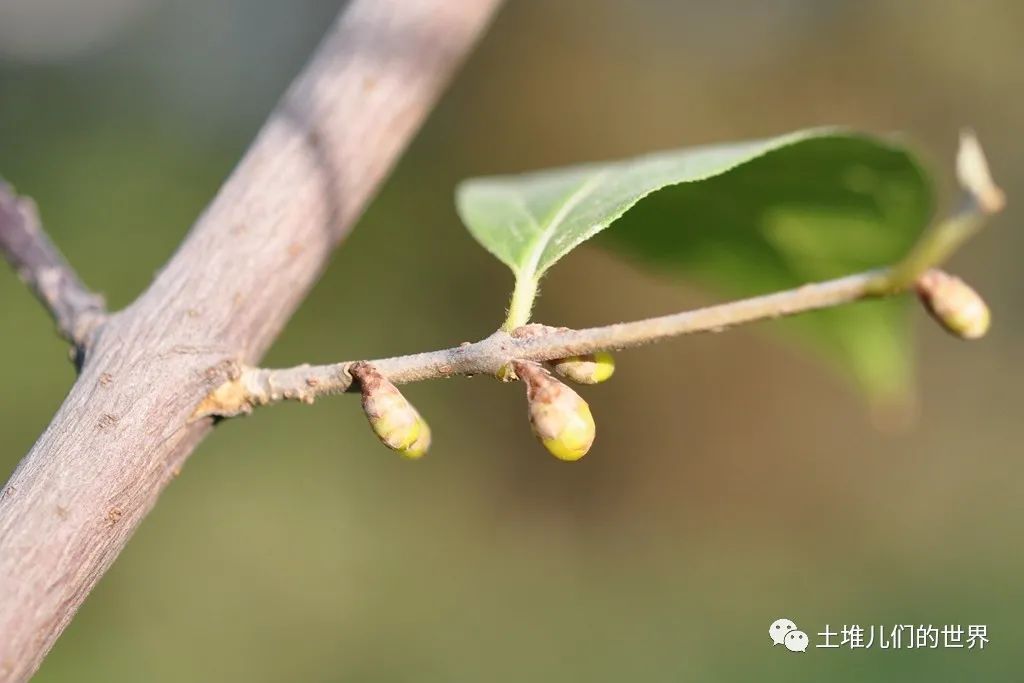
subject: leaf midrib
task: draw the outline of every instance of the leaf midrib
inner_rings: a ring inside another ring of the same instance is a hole
[[[594,174],[584,179],[574,191],[567,196],[544,223],[540,233],[530,243],[527,250],[527,261],[516,273],[517,279],[527,278],[532,279],[536,278],[539,265],[544,252],[561,225],[576,206],[594,192],[608,174],[607,170]]]

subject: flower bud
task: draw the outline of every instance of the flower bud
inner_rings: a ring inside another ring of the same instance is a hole
[[[919,297],[926,309],[937,322],[950,333],[963,339],[971,340],[982,337],[988,330],[991,318],[989,308],[979,294],[959,278],[937,269],[931,269],[918,279],[916,286]]]
[[[556,373],[573,381],[584,384],[596,384],[604,381],[611,377],[615,369],[614,357],[609,352],[596,352],[596,353],[573,356],[550,362]]]
[[[595,438],[595,424],[588,405],[576,392],[555,378],[539,364],[525,361],[517,361],[513,363],[516,374],[526,383],[529,417],[533,431],[540,441],[555,457],[565,461],[576,461],[588,452]]]
[[[415,409],[393,384],[377,371],[373,366],[366,363],[358,363],[350,369],[352,376],[358,380],[362,394],[362,405],[372,428],[378,437],[385,445],[409,458],[416,459],[425,454],[431,444],[431,433],[427,424]]]
[[[613,356],[607,352],[597,352],[595,353],[572,356],[550,362],[551,367],[560,375],[578,383],[587,384],[596,384],[604,381],[611,377],[615,368]],[[512,336],[517,339],[528,339],[549,334],[571,331],[566,327],[555,327],[537,323],[532,323],[521,326],[512,331]],[[499,373],[498,378],[505,382],[513,378],[506,365]]]

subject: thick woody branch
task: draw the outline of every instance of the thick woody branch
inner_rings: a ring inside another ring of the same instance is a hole
[[[451,75],[485,27],[499,0],[351,0],[217,195],[146,292],[124,310],[111,315],[89,349],[79,377],[52,422],[0,492],[0,683],[27,681],[78,608],[211,425],[212,420],[189,421],[197,403],[227,379],[235,362],[256,363],[317,279],[336,244],[343,239],[428,113]]]
[[[0,180],[0,250],[17,273],[48,310],[56,323],[59,333],[81,351],[87,345],[92,333],[107,317],[104,299],[86,287],[43,230],[35,204],[31,199],[17,196],[9,185]]]
[[[915,286],[921,277],[941,264],[983,226],[989,216],[1001,210],[1005,202],[1002,191],[993,182],[980,146],[971,133],[963,132],[957,159],[957,177],[965,193],[963,208],[924,234],[903,260],[889,268],[857,274],[761,296],[653,318],[579,330],[548,328],[542,333],[520,334],[500,330],[480,341],[438,351],[368,361],[394,384],[465,375],[489,375],[504,379],[515,379],[508,370],[516,360],[550,361],[577,355],[631,348],[685,335],[722,331],[742,324],[783,317],[851,303],[859,300],[897,295]],[[196,409],[193,418],[215,415],[225,417],[249,413],[254,407],[291,399],[311,403],[318,397],[350,391],[354,382],[350,369],[358,360],[325,365],[304,365],[283,369],[236,367],[229,380],[215,389]]]

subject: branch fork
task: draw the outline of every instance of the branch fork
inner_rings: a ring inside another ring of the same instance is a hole
[[[108,317],[99,297],[88,290],[42,232],[34,206],[4,186],[0,192],[0,249],[55,319],[59,333],[72,343],[80,373],[54,418],[0,490],[0,683],[26,682],[193,450],[209,432],[212,420],[187,422],[194,410],[230,373],[224,373],[225,362],[252,363],[264,353],[324,269],[335,246],[345,238],[497,8],[501,0],[353,0],[347,3],[302,72],[297,76],[241,160],[152,283],[128,308]],[[245,385],[247,395],[276,397],[277,385]],[[167,354],[168,332],[178,344]],[[230,287],[216,278],[230,272]]]
[[[585,402],[549,373],[566,361],[701,332],[716,332],[742,324],[916,290],[930,312],[946,329],[963,338],[979,337],[988,327],[988,309],[977,294],[938,268],[1005,203],[1002,191],[993,183],[978,142],[967,132],[961,140],[956,173],[966,196],[965,207],[927,232],[904,259],[893,266],[756,297],[648,319],[577,330],[527,325],[443,350],[384,359],[276,369],[249,366],[238,359],[228,365],[226,380],[211,392],[196,377],[209,377],[213,367],[163,360],[141,385],[118,385],[108,369],[85,364],[86,355],[100,349],[122,364],[137,330],[153,324],[165,327],[185,312],[170,295],[169,279],[201,292],[202,279],[192,273],[216,270],[241,247],[264,267],[247,275],[289,265],[278,258],[296,236],[276,222],[248,235],[235,233],[241,196],[253,203],[251,196],[237,192],[211,209],[139,305],[112,318],[101,297],[88,289],[44,233],[34,204],[0,181],[0,250],[55,320],[58,332],[71,343],[81,376],[51,426],[16,471],[0,497],[0,671],[0,682],[27,680],[76,609],[209,426],[208,417],[230,417],[288,399],[311,403],[321,396],[361,389],[366,413],[381,440],[410,457],[419,457],[429,443],[429,430],[393,385],[463,375],[489,374],[503,380],[526,380],[532,429],[553,454],[567,461],[583,456],[593,438],[593,422]],[[402,125],[405,139],[443,78],[392,81],[386,97],[367,110],[362,92],[364,61],[345,62],[348,47],[366,32],[362,22],[340,23],[340,39],[326,43],[322,59],[311,67],[308,83],[290,96],[294,104],[348,89],[310,86],[332,76],[355,89],[341,99],[373,114],[355,118],[373,130]],[[273,195],[276,203],[318,207],[319,213],[294,212],[286,223],[312,241],[322,237],[318,221],[330,213],[307,184],[283,186],[262,160],[287,156],[300,166],[304,158],[301,145],[282,144],[283,114],[276,117],[228,186],[263,188],[252,196]],[[271,295],[251,299],[245,307],[221,295],[218,303],[237,323],[214,335],[219,348],[247,348],[254,357],[265,347],[298,299],[296,293],[283,304]],[[495,2],[478,0],[473,20],[459,28],[459,51],[465,50]],[[326,258],[330,243],[311,249],[298,278],[307,287]],[[396,8],[373,0],[357,0],[349,12],[386,21]],[[342,196],[350,202],[342,223],[350,224],[374,182]],[[391,101],[413,91],[417,116],[397,118]],[[443,0],[403,0],[403,12],[416,5],[426,22]],[[397,148],[374,157],[376,179]],[[211,331],[193,325],[189,331],[207,342]],[[280,298],[298,286],[290,280],[274,292]],[[115,413],[127,404],[137,411],[128,420]],[[357,164],[339,151],[332,157],[339,164]],[[455,54],[440,63],[440,74],[449,72]],[[336,149],[360,148],[356,137]],[[128,334],[98,334],[104,326]],[[352,116],[330,121],[350,127]],[[208,249],[210,242],[232,248]]]
[[[506,332],[503,328],[483,339],[438,351],[367,361],[380,375],[395,384],[457,376],[489,375],[504,381],[517,381],[516,364],[522,362],[595,361],[595,354],[601,354],[608,367],[601,379],[607,378],[614,367],[607,352],[635,347],[682,335],[719,331],[747,323],[831,307],[867,298],[890,296],[916,288],[932,315],[956,334],[957,324],[942,322],[955,314],[947,303],[926,295],[926,289],[941,281],[948,284],[941,291],[956,291],[954,304],[972,307],[972,339],[984,333],[988,320],[982,299],[964,293],[966,285],[936,269],[985,224],[987,217],[1003,208],[1006,198],[992,179],[981,148],[972,132],[963,132],[957,158],[957,177],[965,195],[964,207],[926,233],[902,261],[895,266],[723,304],[642,320],[577,330],[530,323]],[[60,334],[72,343],[79,365],[97,331],[109,317],[101,296],[89,291],[43,231],[34,203],[0,182],[0,250],[54,318]],[[352,371],[358,360],[322,365],[305,364],[281,370],[231,363],[227,380],[205,397],[194,410],[192,421],[207,417],[232,417],[251,413],[255,407],[290,400],[311,404],[321,396],[348,392],[359,387]],[[588,382],[582,375],[560,373],[577,381]]]

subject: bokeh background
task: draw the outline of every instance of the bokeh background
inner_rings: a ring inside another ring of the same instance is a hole
[[[511,0],[267,361],[276,364],[372,357],[429,349],[483,336],[500,322],[512,280],[506,269],[474,243],[453,214],[452,189],[461,177],[632,155],[653,149],[760,136],[827,122],[909,134],[937,175],[941,207],[952,203],[951,162],[959,127],[976,126],[1011,205],[984,236],[955,258],[954,268],[986,295],[996,315],[992,334],[979,344],[959,344],[917,315],[918,401],[914,422],[882,431],[861,397],[802,349],[787,344],[763,326],[622,353],[614,381],[584,392],[598,419],[599,440],[588,458],[570,467],[546,455],[528,431],[521,388],[480,379],[426,383],[406,390],[434,426],[435,448],[423,462],[406,463],[377,444],[351,395],[306,406],[282,406],[223,424],[198,450],[48,657],[38,681],[704,681],[1019,680],[1024,528],[1020,348],[1024,335],[1019,127],[1024,115],[1024,4],[1013,1],[784,0],[737,2]],[[0,173],[38,201],[52,235],[85,279],[121,307],[143,290],[221,182],[339,8],[338,0],[3,0],[0,4]],[[0,269],[0,472],[5,478],[49,420],[74,378],[46,315],[8,269]],[[715,294],[644,272],[590,245],[570,255],[547,280],[537,318],[576,327],[661,313],[715,300]],[[985,650],[814,650],[798,656],[769,647],[768,624],[788,616],[817,641],[824,624],[986,624],[991,641]]]

